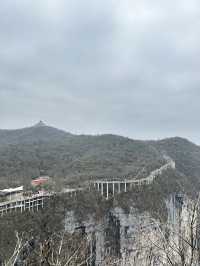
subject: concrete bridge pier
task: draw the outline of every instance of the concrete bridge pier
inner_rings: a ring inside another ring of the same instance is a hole
[[[124,187],[124,192],[127,192],[127,184],[125,180]]]
[[[119,181],[118,186],[118,193],[122,192],[121,191],[121,185]]]
[[[109,197],[109,183],[107,181],[106,186],[106,199],[110,198]]]
[[[112,193],[114,197],[115,191],[115,183],[113,181],[112,188]]]
[[[103,197],[104,193],[104,185],[102,181],[101,186],[101,194]]]

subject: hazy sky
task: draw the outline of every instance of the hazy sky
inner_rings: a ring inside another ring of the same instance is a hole
[[[199,134],[200,130],[200,0],[55,0],[0,0],[0,128],[18,128],[31,125],[41,119],[49,124],[74,133],[111,133],[125,135],[133,138],[154,139],[178,135],[189,138],[200,144]]]

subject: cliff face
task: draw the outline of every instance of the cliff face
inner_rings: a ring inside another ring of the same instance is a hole
[[[91,265],[104,265],[105,261],[115,258],[115,261],[118,260],[118,265],[139,265],[143,266],[156,265],[168,265],[170,257],[175,263],[180,263],[183,256],[188,264],[192,253],[190,245],[185,243],[191,243],[191,218],[194,205],[191,201],[179,194],[175,194],[170,196],[166,201],[166,205],[168,212],[168,220],[163,224],[154,219],[147,213],[138,213],[135,209],[131,209],[127,215],[121,208],[115,208],[105,217],[98,223],[92,218],[88,221],[77,222],[73,212],[66,213],[65,230],[72,233],[78,228],[84,231],[88,236],[88,240],[90,243],[92,255],[93,259]],[[176,251],[185,251],[182,257]],[[195,229],[193,237],[196,238],[196,232]],[[194,261],[196,258],[196,254],[194,254]],[[196,225],[194,221],[194,229]],[[197,217],[195,212],[195,217]]]
[[[83,202],[85,209],[78,210],[78,205],[80,201],[75,205],[66,206],[65,203],[59,210],[58,205],[63,202],[63,198],[57,198],[48,205],[52,207],[52,212],[36,214],[33,222],[32,219],[33,215],[28,213],[24,217],[20,216],[12,221],[11,216],[6,219],[1,227],[1,241],[4,237],[3,246],[6,242],[6,249],[2,248],[2,254],[7,254],[7,250],[12,243],[7,243],[7,237],[13,235],[12,230],[24,231],[24,228],[34,228],[34,236],[36,240],[43,236],[45,240],[48,234],[49,237],[49,232],[58,232],[58,236],[63,229],[63,223],[65,226],[67,240],[71,239],[70,246],[73,244],[75,248],[83,239],[86,244],[84,251],[84,257],[88,257],[91,266],[97,266],[112,265],[112,261],[117,261],[116,266],[132,266],[169,265],[169,258],[177,265],[194,266],[195,264],[191,264],[189,260],[197,261],[198,244],[196,236],[198,212],[195,203],[188,199],[187,197],[180,194],[171,194],[165,202],[167,216],[162,220],[152,218],[151,214],[146,211],[142,211],[132,207],[128,210],[120,208],[117,204],[109,205],[101,215],[96,215],[95,210],[103,204],[108,204],[109,202],[105,201],[98,205],[95,205],[95,209],[90,210],[87,202]],[[16,225],[17,219],[21,219],[20,223]],[[12,232],[8,235],[8,229]],[[58,201],[57,205],[53,204]],[[69,202],[69,198],[65,200]],[[1,243],[0,249],[3,247]]]

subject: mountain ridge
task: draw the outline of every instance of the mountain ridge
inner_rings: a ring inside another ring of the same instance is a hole
[[[162,142],[163,140],[167,141],[168,140],[177,139],[187,141],[195,145],[200,147],[199,145],[189,140],[188,138],[177,136],[168,137],[160,139],[155,140],[151,139],[144,139],[146,140],[140,139],[136,139],[129,137],[112,133],[93,134],[75,134],[70,132],[63,129],[59,129],[53,126],[51,126],[45,123],[44,121],[40,120],[40,121],[33,125],[21,128],[7,129],[0,128],[0,133],[2,132],[6,132],[8,133],[20,131],[24,130],[28,130],[36,128],[46,127],[47,128],[52,129],[68,134],[75,136],[89,136],[93,137],[106,136],[116,136],[125,138],[137,141],[150,142]]]
[[[26,128],[13,130],[0,130],[0,183],[4,183],[11,184],[24,182],[28,184],[31,179],[39,175],[41,170],[43,170],[57,181],[62,183],[69,182],[74,182],[81,183],[91,178],[108,176],[117,178],[125,176],[129,178],[137,176],[141,178],[148,175],[149,172],[157,168],[163,164],[163,154],[170,156],[176,163],[177,167],[177,171],[187,176],[194,182],[200,181],[200,147],[186,139],[179,137],[167,138],[162,140],[154,141],[135,140],[125,137],[111,134],[93,135],[76,135],[48,126],[41,121],[34,126]]]

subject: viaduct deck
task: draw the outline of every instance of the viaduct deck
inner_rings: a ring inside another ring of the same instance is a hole
[[[152,184],[156,177],[159,177],[162,173],[168,169],[175,169],[176,166],[174,161],[170,158],[169,157],[165,158],[167,162],[164,165],[157,169],[151,172],[150,175],[145,178],[139,179],[131,178],[133,179],[127,179],[123,178],[119,180],[105,179],[92,181],[91,184],[97,191],[101,193],[101,195],[106,197],[106,199],[108,199],[110,194],[115,195],[115,193],[127,192],[127,190],[137,186],[148,185]]]

